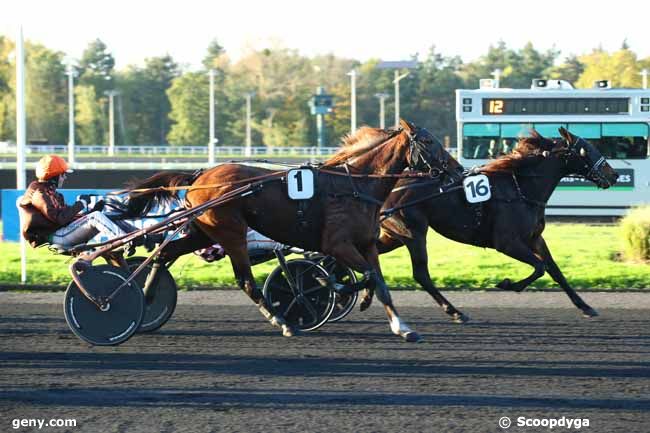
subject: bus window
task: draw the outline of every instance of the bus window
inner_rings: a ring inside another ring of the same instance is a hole
[[[504,138],[517,140],[521,137],[526,137],[530,135],[530,131],[534,126],[531,124],[518,124],[520,123],[513,124],[509,124],[505,123],[501,125],[501,138]]]
[[[462,153],[464,158],[469,159],[485,159],[489,157],[489,150],[491,146],[494,147],[500,138],[500,124],[488,123],[476,124],[470,123],[463,125],[463,149]]]
[[[576,124],[568,124],[568,131],[575,135],[589,140],[593,145],[592,139],[601,139],[601,123],[578,123]]]
[[[568,131],[575,135],[588,140],[593,145],[607,158],[609,158],[612,151],[611,146],[604,140],[602,138],[601,130],[602,124],[598,123],[577,123],[568,125]]]
[[[501,137],[500,142],[493,147],[491,146],[489,150],[489,158],[495,158],[512,152],[516,146],[520,138],[530,136],[530,131],[533,127],[533,124],[509,123],[501,124]]]
[[[549,138],[560,138],[559,129],[561,126],[566,128],[567,124],[557,123],[535,123],[534,126],[535,130],[544,137]]]
[[[648,144],[649,128],[647,124],[641,123],[632,123],[622,124],[602,124],[602,144],[607,153],[603,152],[604,157],[615,159],[645,159],[648,155]]]

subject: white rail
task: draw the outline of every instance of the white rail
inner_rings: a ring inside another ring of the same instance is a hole
[[[203,156],[207,158],[208,152],[207,146],[167,146],[144,145],[140,146],[115,146],[115,156],[163,156],[167,155],[182,156]],[[328,156],[333,154],[339,149],[335,147],[277,147],[255,146],[251,149],[252,156],[270,156],[274,157],[291,156]],[[27,145],[26,154],[56,154],[67,155],[67,145],[61,144],[52,145]],[[245,153],[245,146],[222,146],[215,148],[215,157],[243,157]],[[108,146],[75,146],[75,154],[80,155],[87,155],[108,156]],[[16,145],[12,143],[0,142],[0,153],[9,154],[16,154]]]

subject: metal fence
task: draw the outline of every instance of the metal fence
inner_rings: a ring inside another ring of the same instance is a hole
[[[140,146],[115,146],[114,151],[114,156],[163,156],[167,155],[182,156],[208,156],[208,146],[168,146],[142,145]],[[294,156],[299,157],[303,156],[310,157],[329,156],[335,153],[338,149],[337,147],[277,147],[253,146],[250,150],[251,156],[269,156],[273,157]],[[26,154],[67,154],[68,150],[67,145],[60,145],[27,145]],[[217,146],[215,150],[215,157],[243,157],[246,153],[246,148],[241,146]],[[108,156],[109,146],[98,146],[75,146],[75,155],[91,155]],[[0,153],[10,154],[16,152],[16,144],[0,142]]]

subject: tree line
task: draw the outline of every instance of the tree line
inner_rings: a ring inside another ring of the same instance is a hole
[[[393,85],[394,71],[377,67],[380,60],[359,61],[330,55],[307,57],[292,49],[279,46],[250,52],[234,62],[216,39],[208,43],[200,70],[186,70],[169,55],[147,58],[142,66],[129,66],[120,70],[115,69],[115,59],[104,42],[98,39],[89,44],[73,68],[74,76],[76,144],[100,145],[108,142],[108,91],[120,92],[115,98],[116,140],[117,145],[204,145],[208,142],[209,112],[208,70],[215,69],[216,128],[220,146],[241,146],[245,139],[245,93],[253,92],[252,115],[253,144],[271,146],[314,146],[316,142],[316,122],[307,104],[319,85],[334,96],[334,110],[325,119],[327,145],[335,145],[350,129],[350,82],[347,72],[357,69],[357,116],[359,125],[379,126],[379,102],[375,94],[387,93],[386,125],[392,125],[394,116]],[[501,87],[528,88],[533,78],[560,78],[570,81],[577,87],[591,87],[594,80],[609,79],[614,87],[641,87],[641,69],[650,68],[650,58],[640,59],[624,41],[619,51],[609,52],[597,47],[585,55],[571,55],[559,61],[560,52],[556,49],[538,50],[530,43],[519,49],[510,48],[503,41],[489,47],[487,54],[472,62],[465,62],[458,56],[445,56],[433,47],[423,56],[414,56],[418,64],[400,84],[400,116],[427,128],[440,137],[455,137],[455,88],[477,88],[480,78],[489,78],[495,69],[502,69]],[[68,141],[68,99],[66,53],[26,41],[26,101],[28,140],[62,144]],[[14,41],[0,34],[0,141],[15,141],[15,84]]]

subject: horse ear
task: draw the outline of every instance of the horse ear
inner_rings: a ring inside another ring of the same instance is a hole
[[[411,133],[412,133],[415,127],[414,126],[414,125],[407,121],[401,118],[399,123],[401,128],[405,130],[406,132]]]
[[[561,126],[558,130],[561,136],[569,143],[574,143],[576,137],[572,134],[565,128]]]
[[[530,134],[531,138],[539,139],[543,139],[542,135],[535,129],[533,128],[530,129]]]

